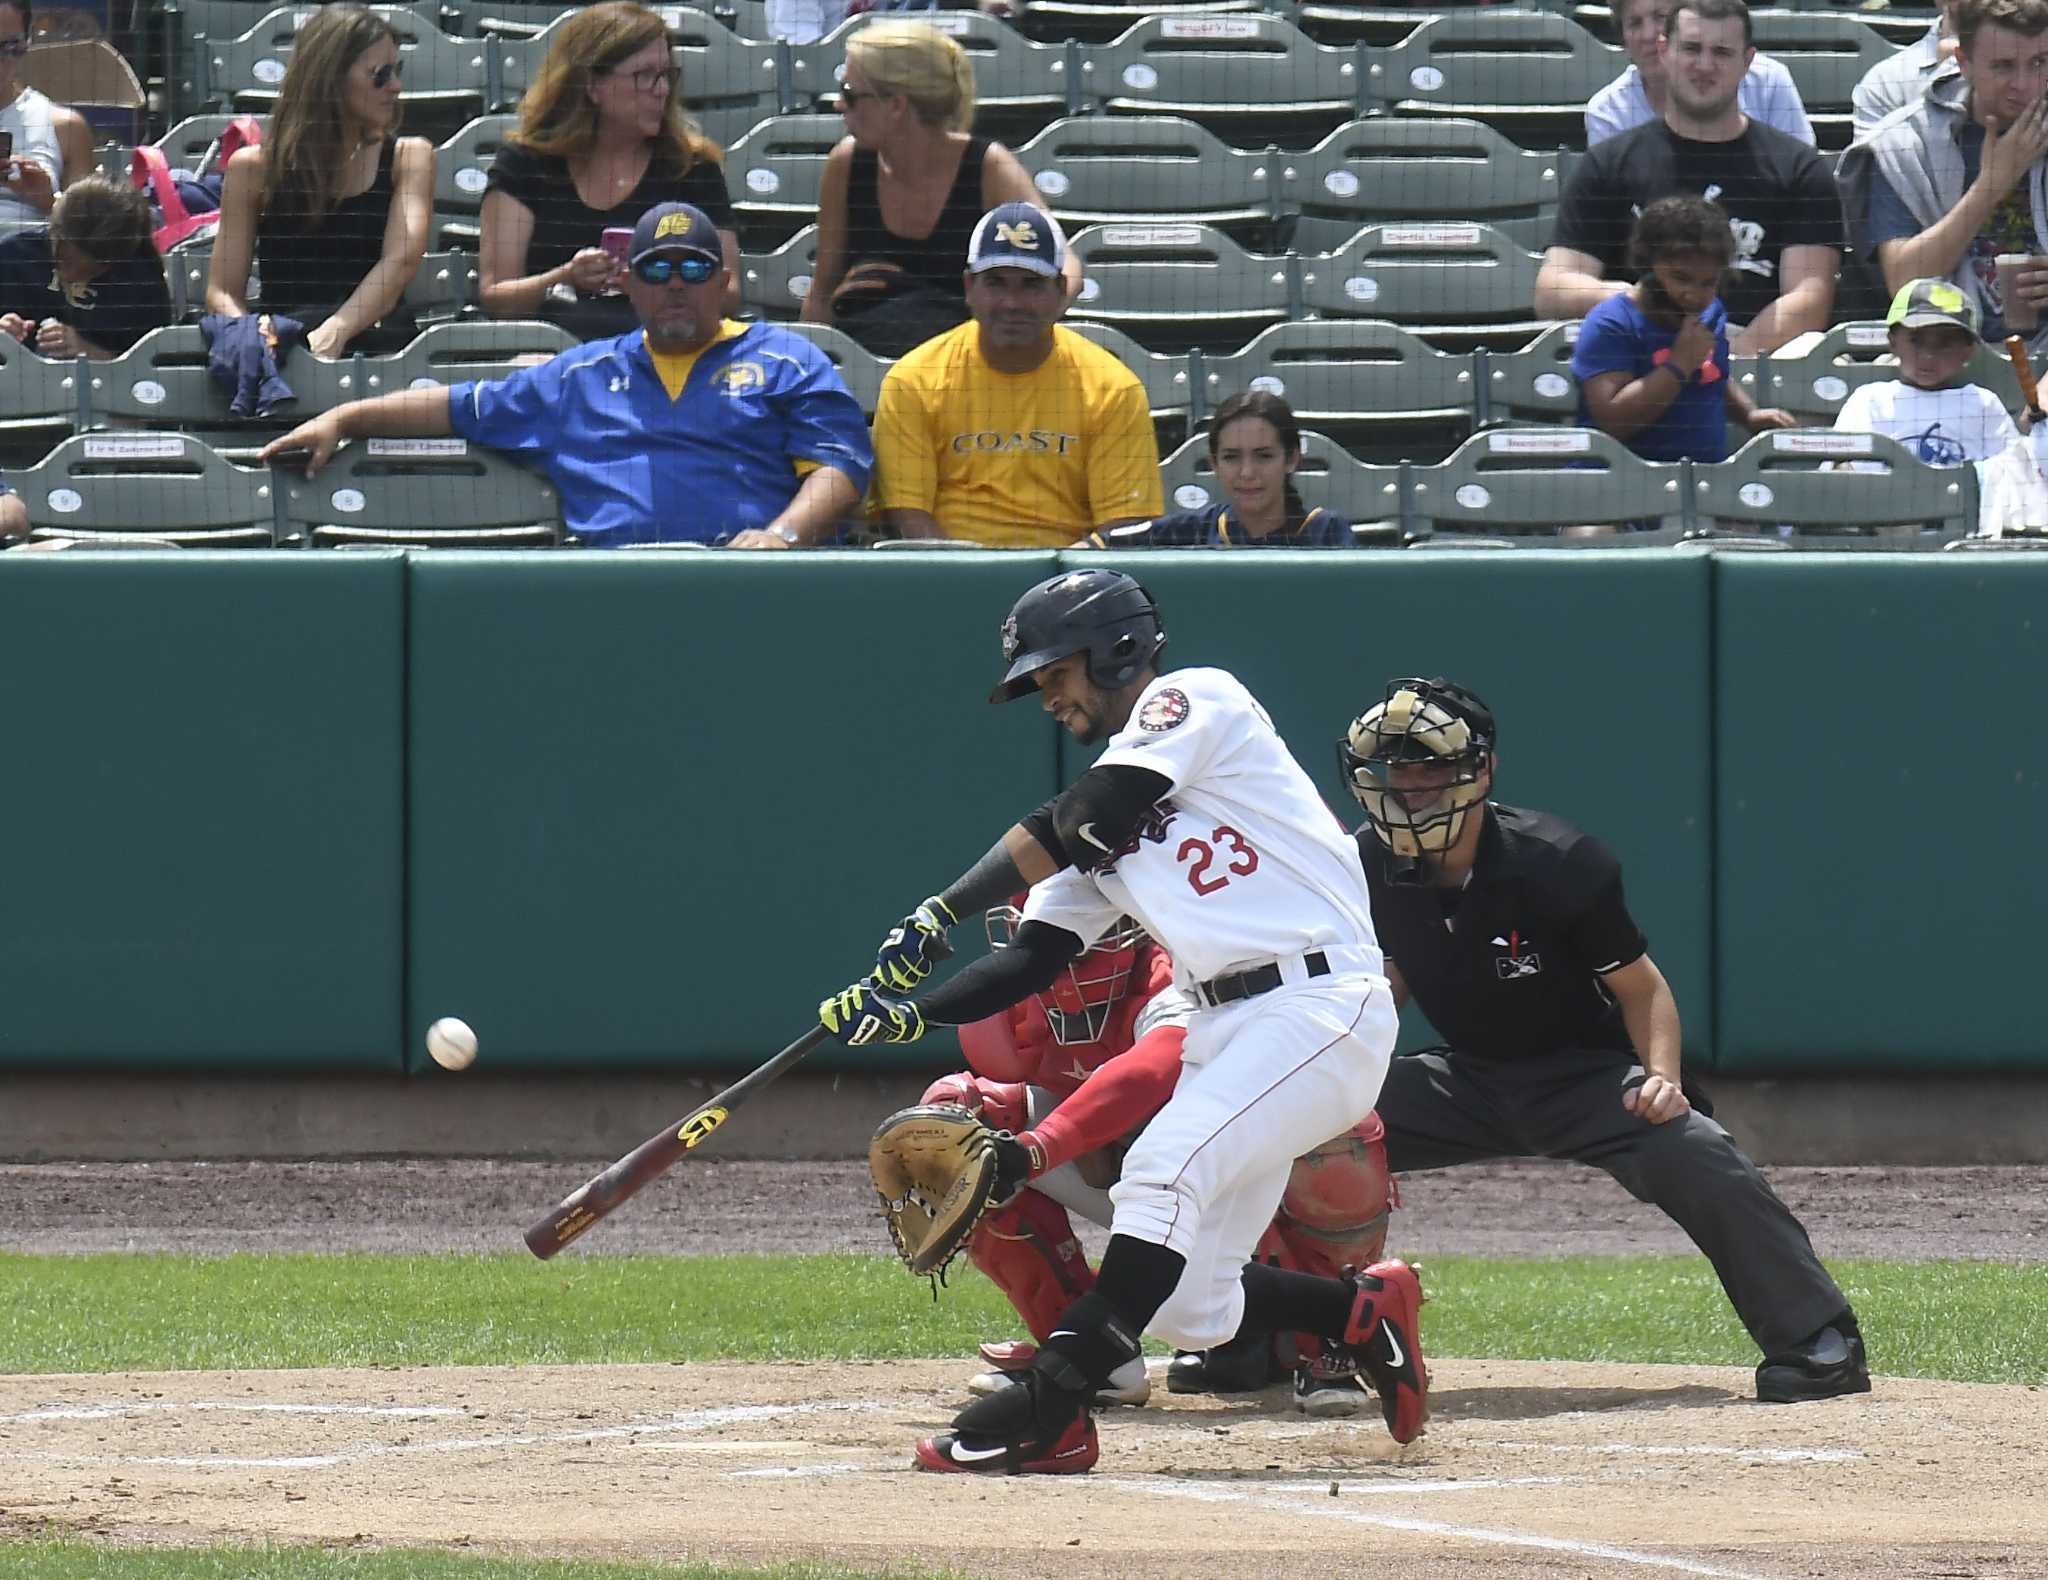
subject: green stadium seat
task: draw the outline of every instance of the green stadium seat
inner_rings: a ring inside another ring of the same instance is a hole
[[[1196,354],[1199,423],[1210,424],[1223,400],[1246,391],[1264,391],[1284,398],[1304,426],[1343,435],[1354,451],[1370,446],[1379,460],[1418,459],[1414,447],[1425,446],[1444,452],[1471,433],[1473,416],[1473,360],[1440,352],[1397,326],[1382,322],[1309,321],[1280,324],[1265,330],[1239,352],[1221,355]]]
[[[206,445],[181,433],[137,433],[81,434],[62,441],[37,465],[12,473],[8,480],[27,506],[32,538],[118,538],[138,536],[189,547],[264,547],[273,543],[271,487],[264,473],[233,466]]]
[[[1289,257],[1299,304],[1310,315],[1328,318],[1374,318],[1398,323],[1430,338],[1467,343],[1505,338],[1526,339],[1544,325],[1533,317],[1533,290],[1540,259],[1488,226],[1474,223],[1383,224],[1362,229],[1330,254]]]
[[[220,137],[236,116],[224,113],[212,112],[187,117],[170,128],[155,142],[171,168],[200,172],[212,167]],[[125,181],[128,175],[125,159],[118,178]],[[267,128],[268,116],[258,116],[257,120]]]
[[[740,229],[753,241],[767,235],[778,241],[817,219],[822,178],[828,154],[846,134],[845,123],[838,114],[801,114],[771,117],[757,124],[729,149],[725,165],[726,182]]]
[[[65,427],[74,421],[79,411],[79,361],[54,361],[41,356],[8,334],[0,334],[0,432]]]
[[[1652,522],[1667,527],[1682,522],[1686,508],[1685,469],[1679,465],[1644,461],[1603,431],[1571,428],[1493,430],[1472,436],[1441,465],[1417,475],[1415,515],[1436,534],[1553,534],[1567,528]]]
[[[1064,326],[1115,355],[1142,381],[1153,418],[1158,419],[1187,419],[1190,414],[1193,386],[1186,356],[1162,354],[1143,347],[1120,330],[1103,323],[1070,318]]]
[[[741,300],[744,307],[770,319],[795,319],[810,288],[816,262],[817,228],[809,225],[771,252],[760,254],[743,253],[741,257]]]
[[[1156,17],[1195,19],[1278,11],[1285,6],[1258,0],[1165,0],[1161,3],[1145,3],[1141,0],[1032,0],[1022,10],[1021,26],[1031,37],[1051,40],[1110,41],[1127,32],[1134,24]]]
[[[516,123],[515,115],[495,113],[470,120],[437,149],[433,236],[435,245],[445,248],[459,246],[474,252],[481,243],[480,211],[487,188],[489,169],[503,141]]]
[[[1582,142],[1584,110],[1592,97],[1628,67],[1627,55],[1561,15],[1485,8],[1448,12],[1424,22],[1398,44],[1373,54],[1366,73],[1373,102],[1394,114],[1478,118],[1500,127],[1524,145],[1555,141]]]
[[[850,392],[860,404],[863,414],[872,419],[879,397],[882,382],[892,364],[890,360],[875,356],[844,331],[834,326],[793,321],[784,326],[814,343],[830,358]]]
[[[1082,231],[1070,241],[1083,266],[1083,286],[1067,317],[1109,323],[1156,349],[1179,350],[1190,344],[1238,347],[1259,329],[1288,318],[1288,260],[1248,253],[1225,234],[1205,225],[1103,225]]]
[[[1114,114],[1185,116],[1242,144],[1255,144],[1277,139],[1298,147],[1373,108],[1361,66],[1361,50],[1320,46],[1282,18],[1267,16],[1150,16],[1110,44],[1090,51],[1083,65],[1088,97]]]
[[[563,540],[558,498],[548,479],[503,456],[459,438],[371,439],[349,444],[311,481],[289,464],[274,467],[278,539],[315,546],[378,545],[472,547],[547,547]]]
[[[1016,152],[1046,205],[1069,231],[1102,222],[1191,222],[1212,226],[1257,249],[1279,249],[1286,161],[1270,152],[1249,152],[1226,145],[1197,123],[1180,117],[1072,117],[1054,122]]]
[[[1383,116],[1349,122],[1304,155],[1291,206],[1301,213],[1292,233],[1292,247],[1301,252],[1333,251],[1365,224],[1417,221],[1486,223],[1520,247],[1541,254],[1554,232],[1564,171],[1557,152],[1517,149],[1486,123],[1462,118],[1429,121]]]
[[[1803,534],[1865,538],[1918,536],[1930,526],[1946,537],[1963,536],[1976,530],[1978,505],[1977,475],[1974,466],[1928,466],[1892,438],[1873,434],[1791,429],[1758,434],[1725,462],[1693,466],[1695,514],[1725,525],[1766,530],[1787,526]],[[1853,470],[1859,463],[1880,470]]]
[[[1822,147],[1843,147],[1850,140],[1853,90],[1867,70],[1894,55],[1899,47],[1854,16],[1823,13],[1759,10],[1752,13],[1755,47],[1788,68]]]
[[[1753,392],[1760,405],[1784,408],[1808,424],[1831,423],[1851,391],[1865,384],[1895,379],[1899,374],[1890,353],[1887,327],[1880,321],[1837,324],[1811,341],[1804,337],[1757,362],[1762,387]],[[1962,376],[1985,387],[2013,414],[2025,408],[2011,364],[1997,347],[1980,344]]]
[[[1302,432],[1303,460],[1292,481],[1305,505],[1333,510],[1352,524],[1354,544],[1362,546],[1398,547],[1405,534],[1403,496],[1405,467],[1390,465],[1372,465],[1358,460],[1325,434]],[[1168,511],[1201,509],[1225,497],[1215,478],[1204,435],[1189,438],[1162,462],[1162,478]],[[1107,535],[1110,547],[1116,546],[1116,534]]]

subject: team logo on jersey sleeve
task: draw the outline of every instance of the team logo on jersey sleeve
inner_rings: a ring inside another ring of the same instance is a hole
[[[1190,711],[1190,703],[1185,693],[1176,688],[1166,688],[1155,693],[1145,701],[1138,714],[1138,724],[1145,732],[1160,733],[1170,730],[1185,721]]]

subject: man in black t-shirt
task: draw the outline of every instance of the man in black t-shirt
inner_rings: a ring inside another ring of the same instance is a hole
[[[1663,45],[1670,97],[1662,118],[1600,143],[1588,152],[1565,189],[1553,243],[1546,252],[1535,289],[1535,311],[1548,318],[1582,318],[1603,299],[1629,289],[1628,242],[1635,215],[1657,199],[1681,193],[1702,195],[1727,209],[1736,241],[1736,259],[1722,293],[1737,354],[1758,354],[1830,323],[1844,234],[1840,199],[1824,163],[1811,147],[1746,117],[1738,106],[1739,87],[1755,54],[1744,0],[1685,0],[1668,17]]]
[[[1633,1195],[1664,1210],[1709,1257],[1735,1310],[1765,1356],[1756,1373],[1758,1399],[1789,1403],[1869,1390],[1861,1333],[1844,1295],[1814,1254],[1806,1232],[1681,1077],[1681,1024],[1674,998],[1625,902],[1619,861],[1606,847],[1556,816],[1488,802],[1495,767],[1493,715],[1475,695],[1442,679],[1396,679],[1338,744],[1347,786],[1368,814],[1357,838],[1397,1005],[1412,995],[1449,1045],[1394,1060],[1378,1100],[1391,1170],[1398,1173],[1503,1157],[1569,1158],[1603,1168]]]
[[[109,359],[125,351],[146,332],[171,322],[171,303],[164,271],[152,238],[151,212],[144,193],[94,174],[76,181],[59,196],[48,225],[28,227],[0,239],[0,328],[47,357]]]

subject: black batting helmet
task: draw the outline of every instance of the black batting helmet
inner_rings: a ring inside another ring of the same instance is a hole
[[[1105,691],[1118,690],[1132,682],[1158,655],[1166,640],[1156,605],[1147,591],[1129,575],[1103,568],[1060,573],[1020,596],[1002,625],[1001,638],[1005,672],[989,697],[991,704],[1015,699],[1034,690],[1032,674],[1074,653],[1086,653],[1088,679]]]
[[[1404,677],[1389,682],[1380,701],[1352,722],[1337,746],[1337,757],[1348,789],[1361,804],[1381,841],[1399,855],[1414,857],[1452,847],[1484,793],[1479,783],[1491,762],[1497,731],[1492,712],[1475,693],[1442,678]],[[1448,771],[1427,789],[1397,790],[1389,783],[1391,767],[1440,762]]]

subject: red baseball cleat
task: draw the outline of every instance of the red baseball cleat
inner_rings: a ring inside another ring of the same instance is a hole
[[[1087,1472],[1099,1459],[1099,1438],[1093,1418],[1082,1413],[1055,1442],[1047,1443],[1027,1438],[1002,1440],[949,1432],[916,1443],[914,1467],[930,1471],[978,1474],[1066,1474]]]
[[[1428,1371],[1419,1347],[1419,1309],[1423,1296],[1419,1279],[1407,1263],[1389,1258],[1353,1275],[1358,1294],[1342,1340],[1352,1351],[1379,1398],[1388,1430],[1397,1443],[1407,1444],[1422,1432],[1428,1417]]]

